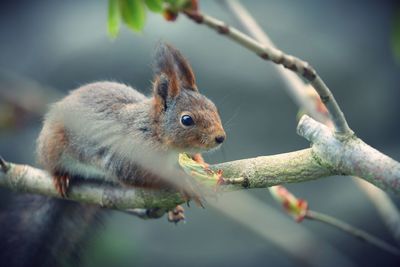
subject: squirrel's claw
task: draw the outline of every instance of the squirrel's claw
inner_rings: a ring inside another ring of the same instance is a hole
[[[193,186],[187,186],[183,188],[182,188],[180,192],[184,201],[185,201],[188,207],[190,207],[190,201],[193,200],[197,206],[204,208],[203,202],[204,198],[191,187]]]
[[[181,221],[185,221],[184,210],[184,208],[182,206],[178,205],[173,210],[169,211],[168,212],[168,221],[176,224]]]
[[[65,175],[54,175],[53,178],[54,185],[56,190],[62,198],[66,198],[67,197],[67,193],[69,186],[70,177],[69,176],[64,174]]]

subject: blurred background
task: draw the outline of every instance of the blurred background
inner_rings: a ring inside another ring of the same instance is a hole
[[[205,27],[196,24],[182,16],[175,22],[167,22],[159,15],[149,13],[143,34],[134,33],[123,27],[119,37],[112,41],[107,34],[107,1],[42,1],[7,1],[0,10],[0,154],[8,161],[35,165],[35,141],[41,126],[42,115],[49,104],[64,96],[68,91],[93,81],[112,80],[129,84],[146,94],[150,93],[152,73],[151,66],[153,49],[159,40],[167,41],[177,47],[189,60],[196,74],[199,89],[217,104],[227,132],[227,140],[222,149],[204,157],[211,163],[286,152],[308,147],[309,143],[295,134],[298,108],[286,94],[283,83],[272,66],[242,48]],[[194,206],[186,209],[187,223],[174,226],[165,219],[145,221],[114,211],[83,253],[83,266],[296,266],[310,264],[297,258],[298,253],[311,260],[312,264],[322,266],[399,266],[399,259],[328,226],[308,221],[298,224],[284,214],[265,189],[226,194],[212,201],[214,207],[198,208]],[[353,129],[364,141],[400,161],[400,135],[399,104],[400,65],[393,48],[393,34],[397,7],[394,1],[250,1],[242,1],[280,49],[297,56],[311,63],[330,87]],[[330,214],[378,236],[391,243],[395,243],[368,199],[348,177],[331,177],[311,182],[287,185],[292,192],[308,201],[312,209]],[[200,1],[202,10],[235,26],[235,21],[225,9],[214,1]],[[13,193],[0,188],[1,206],[7,205],[7,200]],[[399,197],[392,197],[396,204],[400,205]]]

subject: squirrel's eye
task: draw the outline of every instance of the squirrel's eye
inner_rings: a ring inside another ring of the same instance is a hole
[[[190,126],[194,124],[194,122],[191,116],[187,115],[183,115],[181,118],[181,123],[185,126]]]

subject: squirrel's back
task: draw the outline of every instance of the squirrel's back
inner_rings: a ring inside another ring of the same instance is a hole
[[[62,117],[66,117],[65,111],[73,116],[77,115],[89,117],[95,116],[92,119],[114,119],[118,114],[121,109],[127,105],[143,102],[148,98],[133,88],[124,84],[113,82],[103,81],[88,84],[80,87],[70,92],[70,94],[58,102],[52,105],[46,117],[45,121],[54,119],[58,120]],[[78,117],[73,118],[78,120]]]
[[[121,83],[105,81],[96,82],[85,85],[75,90],[71,91],[70,95],[62,100],[63,103],[74,104],[78,104],[83,105],[82,108],[84,107],[93,112],[103,112],[106,107],[111,111],[119,108],[123,105],[138,103],[147,99],[143,94],[131,87]]]
[[[102,154],[103,147],[109,142],[114,142],[124,135],[127,127],[131,124],[140,125],[136,122],[127,122],[121,120],[127,107],[132,107],[141,105],[149,99],[131,87],[124,84],[104,81],[92,83],[83,86],[70,92],[70,94],[58,102],[52,105],[45,118],[42,130],[38,139],[37,149],[38,161],[44,168],[54,175],[58,171],[62,171],[72,164],[77,175],[94,177],[104,176],[104,173],[90,166],[86,165],[79,166],[81,162],[86,162],[81,157],[89,158],[95,160],[97,156]],[[68,151],[77,156],[76,158],[70,160],[63,158]],[[142,114],[138,114],[134,120],[141,120]]]

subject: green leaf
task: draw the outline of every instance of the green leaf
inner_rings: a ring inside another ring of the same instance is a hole
[[[177,13],[182,10],[186,8],[190,7],[191,3],[191,0],[163,0],[168,4],[168,8],[174,12]]]
[[[165,2],[169,4],[174,5],[179,1],[177,0],[164,0]]]
[[[400,9],[398,9],[397,12],[395,12],[392,29],[392,37],[391,35],[392,41],[392,50],[394,55],[398,62],[400,62]]]
[[[120,14],[119,9],[118,0],[109,0],[108,3],[108,30],[109,36],[112,38],[114,38],[118,35],[120,27]]]
[[[135,31],[140,32],[143,28],[145,24],[146,13],[144,4],[142,0],[119,0],[119,5],[122,18],[125,24],[131,29]]]
[[[149,9],[150,10],[154,12],[159,13],[163,11],[163,9],[162,0],[145,0],[145,3]]]

